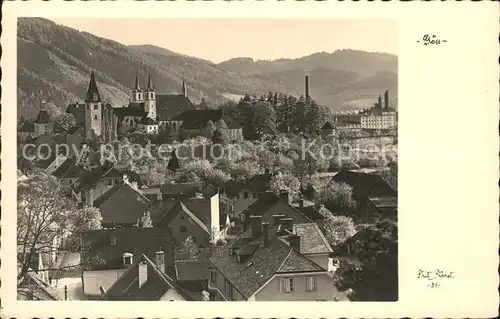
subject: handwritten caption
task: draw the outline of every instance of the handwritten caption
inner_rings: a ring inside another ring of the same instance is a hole
[[[441,287],[443,280],[449,280],[454,278],[455,271],[445,271],[441,269],[429,270],[422,269],[418,269],[417,278],[425,281],[428,288],[437,288]]]
[[[432,34],[433,35],[425,34],[422,38],[422,39],[417,41],[417,43],[422,43],[425,45],[440,45],[441,43],[445,43],[448,41],[439,39],[436,35]]]

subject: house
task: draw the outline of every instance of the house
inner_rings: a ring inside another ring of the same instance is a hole
[[[388,184],[380,175],[350,171],[348,170],[342,170],[332,177],[332,181],[339,183],[344,183],[352,187],[353,195],[356,205],[358,211],[363,211],[369,196],[370,197],[397,197],[397,192],[391,188]],[[338,209],[334,207],[326,207],[333,212],[337,211]]]
[[[239,181],[231,180],[225,184],[221,191],[232,201],[233,205],[234,214],[239,214],[246,209],[257,200],[258,194],[269,190],[272,174],[268,173],[263,174],[258,174],[244,181]]]
[[[71,185],[78,180],[81,176],[87,172],[82,166],[78,164],[75,158],[71,157],[66,159],[61,165],[52,172],[52,175],[61,180],[63,184],[67,185]]]
[[[140,132],[147,134],[158,134],[158,124],[154,119],[145,116],[141,118],[141,119],[138,123],[137,127]]]
[[[166,274],[165,267],[164,252],[160,251],[156,253],[155,263],[144,254],[131,266],[106,290],[103,289],[103,294],[100,300],[143,301],[192,301],[196,300],[190,294],[177,284],[170,276]],[[198,294],[201,301],[201,290]]]
[[[45,170],[45,171],[47,174],[51,174],[68,159],[64,154],[60,154],[55,158],[53,162],[49,164],[49,165]]]
[[[89,206],[93,206],[93,201],[98,198],[113,187],[115,185],[125,180],[137,186],[137,182],[139,178],[137,174],[127,171],[120,171],[115,168],[113,164],[109,163],[105,163],[104,165],[96,167],[89,171],[85,171],[76,182],[73,186],[74,193],[82,199],[80,200]]]
[[[299,209],[291,205],[289,202],[288,192],[283,191],[278,195],[270,191],[260,193],[256,201],[247,208],[243,213],[246,225],[248,226],[250,215],[261,215],[264,222],[267,222],[274,226],[276,220],[274,216],[277,215],[288,218],[295,224],[308,223],[314,223],[311,219],[302,214]]]
[[[315,206],[311,204],[307,205],[304,205],[304,200],[300,199],[296,208],[305,216],[311,220],[316,224],[317,224],[321,231],[324,231],[324,217],[318,210]]]
[[[176,243],[182,243],[187,237],[191,237],[198,245],[206,245],[210,242],[215,242],[224,234],[221,230],[221,216],[219,203],[219,193],[209,198],[195,198],[170,201],[166,201],[160,209],[153,213],[153,222],[160,227],[169,227],[172,231],[172,235]],[[156,223],[155,219],[159,220]]]
[[[151,207],[151,201],[142,193],[140,189],[126,180],[118,182],[94,201],[92,206],[99,208],[102,216],[102,227],[135,227],[142,216],[149,212]],[[151,217],[155,223],[154,217],[156,216],[151,216]]]
[[[384,104],[382,107],[382,99],[379,94],[378,101],[375,106],[361,115],[361,127],[364,129],[394,129],[397,125],[397,113],[394,109],[389,107],[389,93],[387,89],[384,94]]]
[[[171,198],[169,199],[190,198],[195,197],[197,194],[202,192],[204,188],[203,182],[187,182],[185,183],[166,183],[161,185],[160,188],[161,194],[163,199]]]
[[[362,129],[361,122],[361,116],[357,115],[342,115],[335,118],[335,126],[337,130],[344,131],[355,131],[360,130]]]
[[[35,137],[35,126],[33,122],[28,120],[27,120],[22,123],[17,132],[18,140],[22,142],[25,142]]]
[[[188,163],[192,161],[199,160],[207,160],[211,162],[215,160],[223,158],[224,152],[222,145],[218,144],[211,144],[191,145],[184,143],[179,145],[178,145],[174,151],[172,151],[168,165],[168,169],[173,170],[178,170],[184,167]]]
[[[210,261],[206,259],[204,260],[175,260],[175,279],[176,283],[187,291],[191,291],[191,294],[199,295],[203,291],[209,291],[208,286],[208,281]]]
[[[62,299],[58,292],[46,281],[41,278],[38,274],[31,269],[25,274],[25,276],[18,281],[17,288],[17,300],[34,300],[38,301],[49,300],[60,300]]]
[[[217,300],[236,301],[322,301],[347,300],[345,293],[341,293],[336,289],[331,275],[322,267],[300,252],[302,238],[295,234],[290,233],[287,240],[282,240],[280,232],[284,230],[263,221],[261,216],[253,216],[250,229],[226,245],[218,248],[210,258],[210,267],[209,288],[216,293]]]
[[[332,136],[336,135],[335,134],[335,128],[331,123],[327,121],[321,128],[321,135],[325,137]]]
[[[300,248],[299,252],[325,269],[329,269],[330,260],[330,256],[333,251],[322,231],[316,223],[309,223],[305,224],[296,224],[292,225],[292,233],[300,237]]]
[[[361,209],[360,213],[366,215],[378,215],[384,218],[388,218],[395,221],[397,220],[398,206],[398,201],[397,197],[393,196],[386,196],[382,197],[368,197],[364,204],[364,205]]]
[[[52,133],[52,122],[50,116],[45,108],[45,104],[43,102],[37,117],[33,122],[34,126],[34,136],[37,137],[44,134],[48,134]]]
[[[100,299],[103,290],[106,291],[133,265],[145,255],[148,259],[155,259],[158,252],[163,252],[165,269],[173,269],[174,253],[174,248],[171,233],[168,228],[154,227],[149,228],[128,228],[106,229],[94,230],[83,233],[82,238],[82,247],[81,259],[84,269],[82,273],[83,294],[89,299]]]

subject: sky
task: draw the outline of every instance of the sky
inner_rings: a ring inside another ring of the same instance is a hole
[[[128,45],[150,44],[162,47],[179,53],[204,59],[217,63],[236,57],[250,57],[256,59],[298,58],[317,52],[333,52],[339,49],[355,49],[373,52],[383,52],[397,54],[397,29],[395,20],[311,19],[139,19],[94,19],[72,18],[51,18],[54,22]]]

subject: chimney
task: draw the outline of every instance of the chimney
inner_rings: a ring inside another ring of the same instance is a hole
[[[389,108],[389,94],[388,89],[387,89],[384,94],[384,107],[387,111]]]
[[[281,228],[282,230],[286,230],[291,233],[293,232],[293,219],[291,218],[281,218],[280,221]]]
[[[123,177],[123,182],[125,183],[129,183],[128,175],[126,174],[124,174]]]
[[[301,238],[299,235],[293,234],[289,236],[289,243],[291,247],[299,252],[300,252],[300,248]]]
[[[143,260],[138,266],[138,280],[139,288],[141,288],[147,281],[148,274],[147,273],[147,265]]]
[[[304,200],[303,199],[299,199],[298,204],[299,202],[299,207],[302,207],[300,208],[304,207]]]
[[[263,246],[266,247],[269,245],[269,223],[267,222],[263,222],[262,224],[263,242]]]
[[[306,101],[309,101],[309,86],[308,75],[306,75],[305,78],[305,97]]]
[[[157,268],[161,270],[162,272],[166,272],[165,265],[165,259],[164,252],[162,251],[157,251],[156,254],[156,262]]]
[[[275,226],[278,225],[280,225],[281,221],[282,218],[286,218],[286,215],[279,214],[281,215],[273,215],[273,222]]]
[[[261,232],[262,216],[250,216],[250,221],[252,238],[254,239],[259,237],[261,236]]]
[[[93,193],[92,188],[88,188],[90,189],[85,190],[85,204],[89,207],[93,207],[93,201],[94,201],[93,197]]]
[[[280,190],[279,195],[285,202],[289,203],[289,192],[285,190]]]

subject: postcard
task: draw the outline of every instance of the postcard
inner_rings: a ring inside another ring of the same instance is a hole
[[[1,311],[4,316],[20,318],[38,317],[251,318],[468,317],[485,318],[498,315],[499,153],[498,14],[491,3],[416,3],[241,1],[185,2],[137,1],[53,2],[8,2],[3,6],[2,59],[2,158]]]

